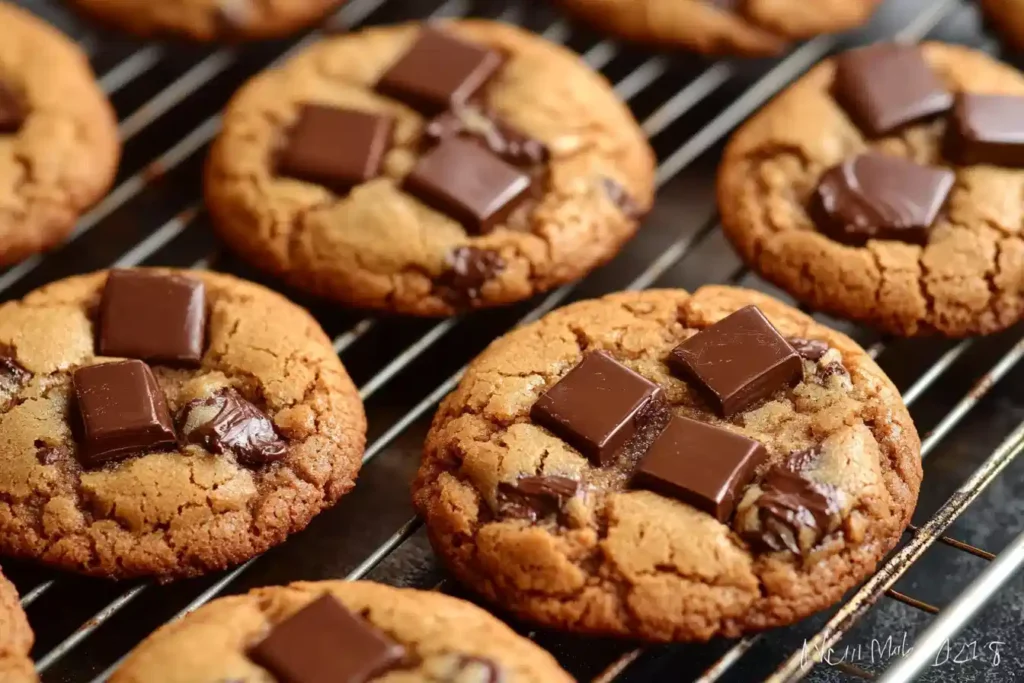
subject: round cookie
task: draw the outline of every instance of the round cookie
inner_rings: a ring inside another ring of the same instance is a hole
[[[345,0],[164,0],[160,2],[150,2],[146,0],[68,0],[72,5],[94,19],[143,37],[170,36],[200,41],[227,40],[256,40],[283,37],[316,23]]]
[[[106,194],[115,176],[120,153],[115,113],[97,84],[86,57],[74,43],[49,25],[13,5],[0,2],[0,21],[4,37],[0,44],[0,265],[8,265],[60,243],[72,230],[80,214]]]
[[[209,159],[205,186],[208,205],[221,237],[245,258],[295,286],[349,304],[417,315],[444,316],[465,309],[511,303],[580,277],[612,257],[634,233],[653,199],[654,156],[637,124],[603,77],[589,70],[574,53],[515,27],[482,20],[448,22],[430,30],[419,24],[374,28],[321,41],[284,65],[251,80],[231,101]],[[346,144],[341,132],[363,131]],[[342,160],[349,168],[324,168]]]
[[[324,333],[310,314],[265,288],[225,275],[207,272],[135,269],[75,277],[56,282],[0,307],[0,443],[6,465],[0,472],[0,552],[95,576],[118,578],[154,576],[162,580],[193,576],[239,563],[278,544],[351,489],[362,460],[366,423],[359,396]]]
[[[0,573],[0,679],[6,683],[35,683],[38,679],[29,655],[34,638],[25,614],[20,605],[16,588]]]
[[[780,53],[790,41],[851,29],[867,21],[880,0],[826,0],[810,3],[799,0],[559,0],[564,7],[601,30],[634,41],[668,47],[677,47],[710,54],[771,55]]]
[[[456,577],[478,592],[525,618],[557,628],[658,641],[699,641],[788,624],[828,606],[871,573],[911,519],[922,475],[917,432],[893,384],[855,342],[774,299],[749,290],[709,285],[691,295],[678,289],[618,294],[570,305],[499,339],[471,364],[458,388],[442,402],[428,435],[413,495],[434,547]],[[680,379],[667,359],[682,341],[705,344],[704,369],[727,383],[738,358],[758,357],[766,347],[785,351],[789,383],[749,406],[736,403],[744,392],[730,392],[721,418],[696,381]],[[751,316],[759,323],[708,343],[708,336]],[[605,433],[618,450],[601,449],[600,466],[591,447]],[[640,385],[655,392],[647,404],[634,398]],[[573,437],[573,428],[594,435],[593,443]],[[755,306],[777,327],[776,331],[750,306]],[[710,360],[722,348],[725,361]],[[634,412],[620,412],[624,400]]]
[[[1005,40],[1018,49],[1024,46],[1024,3],[1020,0],[981,0],[981,5],[995,28]]]
[[[321,666],[313,650],[303,651],[300,645],[312,640],[333,641],[329,612],[340,602],[349,613],[362,617],[360,628],[368,622],[392,649],[389,664],[373,668],[373,657],[366,656],[371,673],[352,678],[337,676],[328,680],[385,680],[399,683],[456,681],[460,683],[569,683],[573,679],[560,668],[552,656],[480,608],[440,593],[397,588],[369,582],[323,581],[257,589],[245,595],[218,599],[178,622],[163,626],[135,649],[110,679],[111,683],[216,683],[227,681],[267,681],[268,672],[254,661],[311,661],[322,673],[331,670],[327,664]],[[345,652],[345,646],[356,647],[363,639],[339,631],[334,653],[342,651],[347,657],[334,656],[336,662],[351,658],[363,663],[360,652]],[[302,617],[307,619],[305,628],[296,624]],[[295,635],[304,630],[308,636],[299,640]],[[320,608],[318,617],[310,614]],[[374,645],[361,650],[375,650]]]
[[[954,164],[950,158],[957,108],[876,136],[864,131],[886,123],[839,104],[835,86],[836,60],[821,63],[752,118],[730,140],[719,170],[718,195],[723,229],[748,265],[807,304],[903,336],[938,334],[954,337],[995,332],[1015,323],[1024,313],[1024,244],[1020,232],[1024,178],[1019,169],[991,163]],[[865,50],[899,52],[902,65],[890,72],[912,69],[911,84],[934,79],[938,89],[919,101],[941,111],[952,103],[951,93],[1024,95],[1024,74],[969,48],[931,43],[920,48],[879,46]],[[914,161],[913,176],[887,170],[872,175],[885,180],[876,184],[848,164],[863,158],[874,159],[860,170]],[[848,235],[832,232],[827,214],[818,209],[824,191],[837,211],[846,212]],[[875,72],[891,68],[864,50],[845,54]],[[870,240],[859,230],[890,223],[900,228],[927,227],[931,230],[882,231]],[[912,98],[929,87],[905,88],[893,78],[891,94],[902,90]],[[836,181],[864,183],[847,194],[836,194]],[[989,125],[1011,125],[1015,119],[989,115]],[[891,113],[905,105],[876,108]],[[911,57],[923,64],[915,69]],[[1000,152],[994,147],[981,155]]]

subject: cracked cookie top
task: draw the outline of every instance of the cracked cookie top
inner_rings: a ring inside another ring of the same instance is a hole
[[[255,77],[232,98],[207,166],[205,187],[209,206],[221,236],[242,255],[299,287],[351,304],[421,315],[448,315],[462,309],[509,303],[580,277],[613,256],[635,230],[652,201],[654,156],[637,124],[606,81],[569,51],[515,27],[481,20],[373,28],[320,41],[283,65]]]
[[[33,642],[33,635],[26,617],[19,603],[19,598],[15,587],[0,573],[0,679],[7,683],[35,683],[38,679],[32,662],[29,655]]]
[[[904,336],[935,334],[954,336],[992,333],[1013,324],[1024,315],[1024,243],[1021,239],[1023,175],[1012,151],[985,136],[1005,136],[1005,124],[1019,125],[1019,115],[1002,121],[993,112],[1024,95],[1024,77],[1017,70],[969,48],[933,43],[917,47],[873,46],[818,65],[745,124],[730,141],[719,171],[718,192],[724,230],[746,262],[766,277],[810,305]]]
[[[845,336],[764,295],[728,287],[704,287],[692,295],[676,290],[620,294],[570,305],[496,341],[473,362],[456,391],[444,400],[433,422],[414,489],[415,503],[425,518],[433,545],[460,581],[523,617],[560,628],[665,641],[703,640],[786,624],[830,605],[871,572],[881,557],[896,544],[915,506],[921,477],[918,436],[896,389],[864,351]],[[639,409],[629,438],[612,455],[580,449],[580,439],[537,415],[550,410],[544,396],[564,402],[565,387],[578,390],[578,412],[570,423],[638,405],[662,401],[666,411]],[[722,327],[772,348],[752,368],[722,370]],[[577,375],[598,358],[602,382],[588,387]],[[693,350],[700,377],[680,371],[678,357]],[[616,372],[637,388],[609,390]]]
[[[788,42],[852,28],[866,21],[881,0],[820,0],[810,3],[799,0],[560,0],[560,4],[600,29],[639,42],[682,48],[714,54],[771,55],[783,51]]]
[[[553,657],[477,606],[439,593],[401,589],[368,582],[327,581],[257,589],[245,595],[218,599],[177,622],[163,627],[137,647],[110,679],[112,683],[211,683],[276,680],[268,677],[275,674],[282,680],[378,681],[400,683],[568,683],[574,679],[560,669]],[[325,652],[340,653],[357,639],[363,642],[363,653],[353,652],[350,657],[320,657]],[[368,662],[366,651],[387,652],[386,664]],[[351,666],[366,663],[356,674]]]
[[[197,575],[239,563],[286,539],[353,486],[365,442],[365,418],[358,395],[325,334],[309,314],[268,289],[225,275],[205,272],[135,269],[70,278],[54,283],[0,307],[0,439],[5,465],[0,470],[0,552],[92,575],[120,578],[147,575],[167,579]],[[176,338],[162,320],[176,318],[191,331]]]
[[[70,4],[99,21],[141,36],[171,36],[203,41],[220,40],[256,40],[286,36],[316,22],[345,0],[163,0],[159,2],[144,0],[71,0]]]
[[[11,4],[0,2],[0,24],[3,28],[3,38],[0,42],[0,265],[7,265],[60,243],[73,228],[80,214],[105,194],[114,178],[120,154],[116,115],[96,82],[86,57],[74,43],[49,25]]]

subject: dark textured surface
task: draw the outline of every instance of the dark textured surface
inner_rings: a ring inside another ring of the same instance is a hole
[[[241,47],[241,59],[194,89],[180,104],[132,136],[126,147],[119,183],[145,168],[149,184],[135,197],[1,295],[8,299],[64,275],[105,267],[175,216],[185,215],[198,199],[204,147],[169,169],[148,164],[203,123],[244,79],[281,54],[290,42]],[[430,410],[366,466],[355,491],[300,534],[258,561],[230,586],[229,592],[299,579],[338,578],[350,573],[413,517],[408,491],[430,415]],[[714,147],[662,188],[655,208],[637,239],[613,263],[588,277],[569,299],[585,298],[624,287],[681,237],[696,236],[713,216],[713,174],[719,147]],[[1024,418],[1024,395],[1017,389],[1024,378],[1024,365],[1010,372],[933,450],[925,465],[925,484],[915,521],[924,522]],[[539,300],[506,309],[473,314],[377,390],[367,402],[371,444],[485,345],[534,307]],[[89,682],[146,633],[169,618],[221,577],[216,576],[159,587],[151,586],[45,673],[46,682]],[[949,683],[1019,680],[1024,661],[1024,582],[1016,580],[963,637],[988,659],[956,665],[960,640],[951,649],[948,663],[929,670],[922,680]],[[40,658],[132,586],[61,575],[6,561],[3,567],[23,592],[52,577],[57,584],[28,609],[39,639],[34,654]],[[1009,467],[954,526],[950,535],[996,553],[1024,528],[1024,460]],[[975,344],[915,404],[912,412],[923,435],[936,425],[1024,333],[1020,326]],[[904,593],[942,607],[980,572],[986,562],[954,549],[936,545],[896,587]],[[707,283],[731,281],[779,294],[744,270],[716,228],[653,284],[691,288]],[[383,319],[341,356],[357,384],[363,385],[436,324],[430,321]],[[874,671],[884,667],[877,650],[892,635],[894,647],[927,626],[932,617],[885,597],[843,644],[862,646],[857,665]],[[737,76],[659,133],[653,142],[663,160],[739,97],[773,63],[737,62]],[[718,641],[704,645],[654,648],[636,661],[622,681],[691,681],[732,644]],[[164,58],[148,72],[121,88],[113,97],[122,121],[210,55],[210,48],[168,46]],[[102,76],[141,47],[120,35],[98,33],[79,24],[53,0],[19,0],[83,42]],[[595,676],[630,645],[521,629],[557,655],[564,666],[583,681]],[[444,579],[420,530],[375,568],[368,577],[398,584],[435,587]],[[743,682],[761,679],[817,629],[821,618],[767,636],[725,680]],[[954,344],[924,340],[889,343],[879,362],[905,391]],[[710,63],[681,54],[671,59],[664,75],[630,101],[642,121],[707,68]],[[216,246],[205,215],[200,214],[184,231],[143,263],[187,266],[210,254]],[[858,43],[890,35],[937,0],[887,0],[872,26],[849,39]],[[985,43],[974,7],[965,5],[944,21],[932,36],[978,45]],[[368,18],[374,24],[423,15],[445,4],[437,0],[388,0]],[[312,309],[332,336],[345,332],[363,316],[288,293]],[[637,48],[622,48],[603,70],[614,83],[629,75],[650,56]],[[524,25],[544,31],[556,17],[544,3],[522,1]],[[818,683],[855,680],[835,666],[821,665],[807,679]],[[574,26],[567,42],[581,53],[593,48],[600,37]],[[503,0],[466,2],[472,13],[495,17],[507,4]],[[264,278],[221,254],[215,267],[265,282]],[[867,346],[879,340],[873,332],[829,320]],[[1001,642],[999,665],[992,666],[992,642]],[[877,639],[875,663],[869,661],[872,639]],[[457,587],[445,582],[441,589],[459,594]],[[831,659],[843,657],[842,644]]]

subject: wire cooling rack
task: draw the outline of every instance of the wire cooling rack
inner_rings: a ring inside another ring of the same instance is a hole
[[[812,65],[837,49],[882,38],[910,42],[935,37],[952,39],[994,52],[997,46],[980,30],[975,9],[961,0],[888,0],[870,26],[851,35],[810,39],[779,60],[708,61],[693,56],[654,54],[606,39],[568,21],[543,3],[526,0],[351,0],[326,23],[331,30],[417,18],[484,16],[522,25],[578,51],[589,65],[606,74],[620,97],[629,103],[658,153],[658,201],[642,233],[612,263],[583,280],[516,306],[438,321],[364,317],[284,290],[317,315],[357,383],[368,412],[371,433],[357,490],[286,544],[229,572],[165,586],[144,582],[118,584],[65,575],[18,563],[5,563],[37,632],[36,665],[45,682],[101,683],[145,633],[224,594],[297,579],[366,578],[458,593],[436,564],[409,501],[408,484],[418,463],[419,447],[435,405],[456,385],[466,364],[490,340],[565,303],[622,289],[728,283],[757,288],[788,299],[742,267],[721,236],[712,201],[713,173],[722,142],[733,128]],[[1002,474],[1024,447],[1024,398],[1012,389],[1024,376],[1024,325],[990,338],[958,342],[890,340],[844,322],[818,316],[858,339],[896,381],[923,434],[926,480],[915,523],[878,572],[831,611],[784,630],[701,646],[645,647],[518,628],[552,652],[580,680],[621,681],[880,680],[1016,681],[1024,656],[1011,640],[1024,634],[1020,587],[1013,577],[1024,556],[1024,509],[1014,509],[1016,476]],[[232,92],[253,73],[287,58],[320,37],[319,29],[296,40],[246,46],[206,47],[135,42],[83,26],[52,0],[18,0],[80,41],[119,113],[125,157],[114,190],[79,222],[67,246],[0,272],[0,298],[14,298],[52,279],[105,267],[153,265],[219,269],[266,282],[217,247],[201,202],[200,171],[205,149],[219,128],[219,112]],[[958,662],[956,634],[967,626],[976,655]],[[956,528],[992,544],[959,540],[950,535]],[[993,596],[1000,602],[968,625]]]

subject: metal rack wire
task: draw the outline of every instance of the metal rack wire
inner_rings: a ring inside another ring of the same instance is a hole
[[[129,45],[101,74],[100,83],[124,111],[119,128],[122,141],[142,148],[134,170],[125,173],[111,193],[79,222],[68,246],[51,256],[30,258],[0,274],[0,296],[13,297],[49,278],[92,267],[162,263],[200,268],[221,267],[222,255],[198,227],[205,219],[200,198],[189,179],[202,150],[218,131],[220,116],[203,101],[212,83],[228,78],[235,82],[268,64],[279,63],[320,36],[315,31],[292,45],[274,45],[253,55],[249,48],[226,47],[180,61],[179,48],[161,45]],[[644,54],[592,35],[553,15],[548,16],[528,2],[350,0],[329,23],[351,28],[370,21],[480,14],[530,26],[552,41],[571,44],[593,68],[606,71],[619,95],[639,112],[643,128],[659,150],[658,186],[663,189],[714,149],[735,126],[813,64],[841,45],[840,37],[822,37],[804,43],[786,57],[751,76],[746,65],[729,61],[689,63],[683,58]],[[461,351],[439,363],[440,373],[417,373],[424,364],[458,343],[473,349],[509,328],[529,322],[567,301],[616,289],[641,290],[666,281],[687,259],[721,237],[716,218],[686,222],[680,231],[676,218],[652,251],[637,243],[620,257],[640,266],[623,282],[597,274],[503,313],[462,316],[434,323],[401,325],[382,318],[349,319],[339,327],[336,313],[320,314],[326,328],[335,332],[334,347],[352,369],[351,356],[376,361],[360,384],[360,396],[370,405],[371,435],[363,464],[387,467],[406,461],[397,444],[420,433],[433,408],[458,382],[472,351]],[[937,617],[918,645],[918,659],[962,627],[1024,561],[1024,535],[999,556],[944,534],[949,527],[1024,447],[1024,423],[1017,426],[927,521],[909,530],[905,542],[808,642],[813,651],[836,643],[877,600],[884,596]],[[162,588],[146,583],[97,590],[98,609],[84,604],[85,613],[59,619],[44,604],[73,577],[38,578],[38,571],[26,570],[15,576],[33,623],[61,622],[41,639],[36,666],[46,681],[104,681],[136,638],[130,634],[83,663],[81,644],[97,644],[142,598],[173,592],[173,598],[160,604],[158,621],[176,619],[237,586],[246,573],[281,561],[278,557],[256,558],[204,583]],[[959,599],[944,609],[892,588],[896,581],[936,542],[991,562]],[[936,423],[923,440],[923,456],[931,455],[1024,356],[1024,340],[1014,343]],[[348,579],[367,577],[414,541],[421,523],[400,509],[392,524],[375,528],[374,540],[346,559]],[[890,0],[890,5],[908,5],[902,24],[886,36],[913,43],[966,9],[963,0]],[[908,385],[902,397],[912,407],[979,343],[968,339],[945,350]],[[734,673],[764,635],[738,639],[693,679],[709,683]],[[649,653],[643,648],[619,647],[609,661],[601,662],[593,680],[605,683],[625,678]],[[134,215],[155,200],[169,217],[158,227],[124,241],[124,214]],[[799,681],[815,662],[795,651],[768,678],[772,681]],[[765,287],[744,268],[729,265],[710,280]],[[921,662],[909,658],[891,668],[884,681],[911,681]],[[389,337],[398,324],[398,336],[382,356],[360,348],[369,336]],[[110,48],[103,38],[89,33],[78,38],[98,63]],[[411,396],[394,386],[415,374],[426,374],[427,388]],[[168,130],[170,115],[188,109],[194,122]],[[118,251],[101,248],[95,233],[118,235]],[[874,674],[846,663],[841,669],[851,676],[874,679]],[[874,338],[868,352],[878,358],[892,345]],[[278,571],[291,579],[308,578],[300,572]],[[383,394],[397,405],[376,405]],[[673,203],[664,191],[658,205]]]

